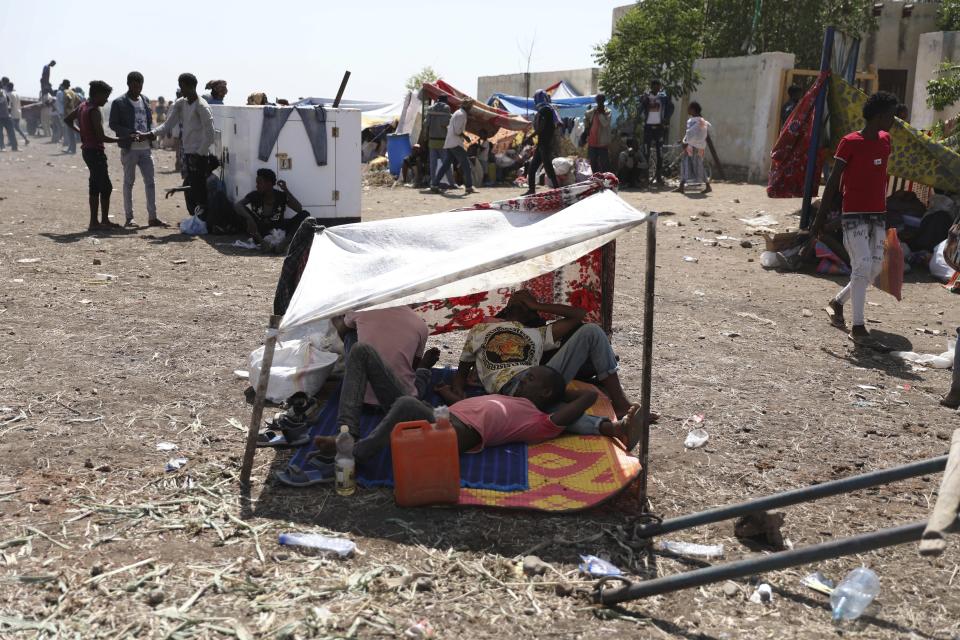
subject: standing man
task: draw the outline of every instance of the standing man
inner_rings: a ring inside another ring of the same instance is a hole
[[[845,329],[843,305],[852,298],[852,327],[849,336],[854,343],[869,346],[880,346],[874,341],[865,327],[864,312],[867,289],[882,269],[886,234],[886,193],[888,184],[887,165],[891,149],[891,138],[888,132],[893,125],[899,101],[895,95],[881,91],[871,96],[863,106],[864,129],[844,135],[837,147],[834,166],[824,191],[822,202],[832,203],[838,189],[842,189],[843,200],[842,213],[843,241],[850,258],[851,270],[850,283],[833,298],[825,309],[835,327]],[[822,205],[811,230],[812,237],[816,238],[825,221],[828,207]]]
[[[650,85],[651,91],[641,96],[641,112],[644,118],[644,140],[643,144],[645,159],[649,167],[651,145],[655,148],[656,154],[655,185],[663,186],[662,146],[669,130],[669,121],[673,113],[674,107],[672,101],[663,89],[661,83],[657,80],[653,80]]]
[[[18,149],[11,113],[11,105],[5,86],[0,86],[0,150],[4,149],[4,131],[7,134],[12,151],[17,151]]]
[[[141,93],[144,80],[142,73],[135,71],[128,73],[127,80],[128,91],[112,102],[110,112],[109,125],[119,138],[120,155],[123,172],[123,201],[125,217],[125,226],[135,227],[133,208],[132,192],[138,167],[144,183],[149,227],[167,227],[168,225],[157,218],[155,192],[155,172],[150,142],[146,140],[135,142],[129,138],[135,133],[148,133],[152,127],[152,115],[148,99]]]
[[[560,121],[559,116],[550,103],[550,96],[544,90],[538,90],[533,98],[537,109],[533,123],[538,141],[527,173],[528,189],[524,195],[535,195],[537,172],[541,163],[554,188],[559,186],[553,164],[554,152],[556,141],[555,133]]]
[[[66,125],[65,120],[66,115],[77,109],[80,103],[80,99],[70,87],[70,81],[64,78],[56,95],[56,104],[57,116],[61,123],[61,128],[63,136],[63,141],[66,147],[64,153],[76,154],[76,136],[75,129]]]
[[[22,117],[22,108],[19,95],[15,92],[13,83],[8,81],[5,88],[9,105],[12,122],[14,129],[23,138],[24,146],[28,146],[30,141],[20,128],[20,121]]]
[[[40,96],[41,103],[46,95],[53,95],[53,90],[50,81],[50,74],[51,70],[56,64],[56,60],[51,60],[48,64],[43,67],[40,81],[41,85]]]
[[[459,165],[465,185],[465,194],[477,193],[473,187],[472,168],[466,151],[463,147],[463,142],[466,138],[465,131],[469,113],[473,106],[473,99],[466,98],[461,101],[461,107],[451,116],[444,145],[445,158],[434,179],[437,185],[441,176],[448,170],[454,161]],[[435,193],[439,192],[438,188],[432,186],[431,190]]]
[[[440,95],[435,102],[427,111],[426,121],[429,151],[428,155],[430,182],[431,191],[435,193],[439,192],[439,183],[440,177],[438,173],[439,166],[443,164],[445,159],[444,145],[450,120],[451,114],[446,95]],[[452,170],[448,170],[447,175],[448,181],[452,186],[454,183]]]
[[[211,105],[224,105],[224,98],[228,92],[226,80],[219,79],[210,81],[205,85],[205,89],[209,92],[202,97]]]
[[[609,171],[609,156],[608,149],[611,139],[611,113],[605,106],[605,96],[602,92],[596,95],[596,105],[588,110],[585,115],[585,129],[587,133],[588,157],[593,173]]]
[[[82,157],[90,172],[89,183],[90,231],[116,228],[120,225],[109,221],[109,209],[112,184],[109,176],[107,158],[104,149],[104,143],[118,143],[117,139],[109,137],[104,133],[102,115],[100,110],[106,103],[112,90],[110,86],[102,81],[95,80],[90,83],[90,98],[68,114],[65,120],[65,126],[79,134],[81,139]],[[100,210],[100,222],[97,221],[98,203]]]
[[[183,73],[177,78],[182,97],[173,104],[164,123],[145,134],[135,134],[134,140],[139,140],[145,137],[153,141],[157,136],[176,131],[176,127],[182,123],[182,144],[183,160],[186,171],[186,184],[189,188],[184,192],[188,214],[193,216],[199,206],[204,213],[207,207],[206,186],[208,159],[210,148],[214,141],[213,115],[208,103],[197,94],[198,80],[193,74]]]

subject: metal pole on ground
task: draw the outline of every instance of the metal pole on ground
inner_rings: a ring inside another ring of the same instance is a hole
[[[642,512],[648,512],[647,490],[648,486],[651,394],[655,289],[656,249],[656,228],[658,217],[657,213],[651,213],[647,226],[647,237],[644,301],[642,370],[641,387],[641,412],[642,428],[640,436],[640,451],[639,455],[641,466],[639,494]]]
[[[636,528],[637,535],[644,537],[655,536],[734,518],[741,516],[868,488],[923,475],[938,473],[944,470],[947,464],[948,456],[942,456],[905,465],[791,490],[773,495],[732,505],[724,506],[659,522],[645,523]],[[960,467],[960,453],[958,453],[958,467]]]
[[[609,605],[713,583],[723,580],[741,578],[769,571],[773,571],[853,554],[857,554],[882,548],[919,540],[927,523],[921,522],[895,527],[838,540],[833,540],[812,546],[705,568],[607,590],[599,590],[593,594],[596,602]]]
[[[814,175],[816,168],[816,161],[819,150],[822,128],[822,124],[827,88],[825,83],[816,98],[814,120],[806,169],[802,207],[800,229],[808,229],[811,223],[810,215],[812,195],[816,185],[819,185],[820,175]],[[828,26],[825,33],[820,70],[821,72],[828,71],[830,67],[835,31],[835,27]]]
[[[271,315],[264,350],[256,392],[256,396],[247,434],[240,475],[241,486],[249,486],[259,429],[266,400],[266,395],[277,339],[277,332],[282,316],[276,315]]]

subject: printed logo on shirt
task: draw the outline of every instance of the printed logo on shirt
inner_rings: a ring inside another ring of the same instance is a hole
[[[874,159],[873,163],[875,166],[879,166],[882,165],[882,159],[876,158],[878,159]]]
[[[503,369],[513,367],[519,364],[533,364],[529,362],[536,352],[536,347],[531,337],[521,330],[513,327],[501,327],[490,332],[481,351],[481,356],[486,366],[490,369]]]

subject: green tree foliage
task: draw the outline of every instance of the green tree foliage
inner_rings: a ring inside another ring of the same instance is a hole
[[[940,30],[947,31],[955,31],[960,30],[960,0],[942,0],[937,15],[937,25]]]
[[[940,111],[956,103],[960,98],[960,65],[953,63],[943,63],[940,67],[935,78],[931,79],[927,84],[927,104],[936,111]]]
[[[867,33],[876,28],[876,19],[872,14],[873,0],[705,0],[705,29],[703,41],[704,57],[727,57],[774,51],[795,53],[797,66],[803,68],[819,68],[824,31],[827,26],[834,26],[852,36]],[[753,28],[755,14],[757,18],[755,32]]]
[[[409,77],[405,85],[407,90],[413,92],[419,91],[424,83],[431,83],[436,81],[440,77],[431,66],[425,66],[417,73]]]
[[[637,3],[618,23],[614,34],[608,42],[596,47],[594,58],[602,68],[599,80],[601,89],[612,103],[632,112],[652,79],[659,79],[667,93],[675,97],[694,91],[699,82],[692,65],[702,52],[700,42],[704,27],[703,0],[652,0]]]

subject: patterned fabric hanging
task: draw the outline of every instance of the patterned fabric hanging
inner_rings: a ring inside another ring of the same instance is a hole
[[[815,117],[815,104],[817,95],[825,88],[829,72],[822,72],[810,90],[805,94],[791,113],[781,132],[771,154],[771,166],[768,179],[767,195],[771,198],[794,198],[803,196],[809,149],[811,142]],[[822,150],[818,153],[815,175],[820,176],[824,154]]]

